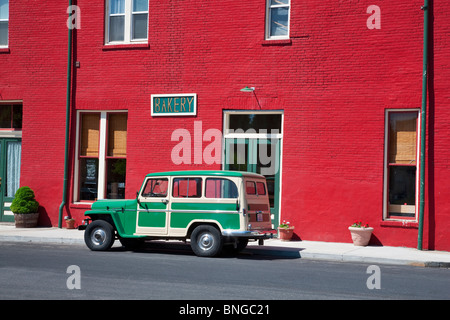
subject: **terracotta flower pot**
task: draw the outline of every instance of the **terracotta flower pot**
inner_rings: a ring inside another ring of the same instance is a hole
[[[39,215],[39,213],[19,214],[15,213],[14,215],[15,223],[15,227],[18,228],[32,228],[37,226]]]
[[[293,235],[293,233],[294,227],[290,227],[288,228],[278,228],[279,234],[279,239],[283,241],[290,241]]]
[[[374,229],[371,227],[363,228],[362,226],[361,228],[355,227],[349,227],[349,228],[353,242],[354,246],[367,246],[370,240],[372,233]]]
[[[75,229],[75,220],[73,219],[67,219],[65,220],[66,224],[66,228],[69,229]]]

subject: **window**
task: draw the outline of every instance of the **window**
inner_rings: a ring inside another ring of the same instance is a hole
[[[290,0],[267,0],[266,26],[266,39],[285,39],[289,38],[290,11]]]
[[[253,113],[253,114],[236,113],[234,114],[229,114],[229,132],[235,132],[239,133],[243,131],[249,133],[260,133],[277,134],[282,133],[282,114],[269,114],[265,113],[257,114]]]
[[[113,44],[123,44],[147,42],[148,24],[148,0],[107,0],[106,10],[105,35],[106,43]]]
[[[246,181],[246,193],[249,195],[265,195],[266,193],[266,191],[265,184],[261,182]]]
[[[78,161],[76,167],[78,174],[77,187],[74,188],[77,192],[74,197],[75,201],[81,201],[85,200],[90,201],[106,198],[113,199],[125,199],[125,191],[126,155],[127,128],[127,114],[122,112],[86,112],[79,115],[79,144]]]
[[[4,48],[8,47],[8,40],[9,18],[9,0],[0,0],[0,48],[4,47]]]
[[[142,194],[143,197],[165,197],[167,196],[168,184],[168,179],[149,179],[147,182]]]
[[[247,181],[246,184],[246,193],[249,195],[256,195],[256,187],[255,182],[249,181]]]
[[[257,187],[257,194],[260,195],[265,195],[266,193],[266,191],[265,184],[261,182],[258,182],[256,183]]]
[[[100,114],[83,114],[81,117],[81,147],[79,160],[80,170],[80,200],[96,200],[98,197],[98,180],[99,158],[99,140]]]
[[[386,164],[385,173],[385,201],[387,201],[387,211],[386,218],[391,218],[410,219],[416,217],[417,172],[418,128],[418,111],[388,111],[386,120],[387,132]]]
[[[22,104],[0,104],[0,129],[22,129]]]
[[[238,192],[236,184],[232,181],[227,179],[219,178],[206,178],[206,183],[205,198],[238,198]]]
[[[202,178],[175,178],[173,181],[173,185],[172,196],[174,197],[197,198],[201,198],[202,184]]]

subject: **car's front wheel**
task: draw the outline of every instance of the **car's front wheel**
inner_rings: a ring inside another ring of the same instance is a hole
[[[111,248],[115,240],[115,235],[114,228],[111,224],[106,221],[102,220],[96,220],[89,224],[85,230],[84,239],[86,244],[88,248],[94,251],[105,251]]]

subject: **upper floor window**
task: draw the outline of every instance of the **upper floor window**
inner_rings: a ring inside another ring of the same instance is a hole
[[[148,34],[148,0],[106,0],[106,4],[105,41],[108,44],[126,44],[147,42]]]
[[[266,39],[285,39],[289,38],[290,11],[290,0],[267,0],[266,23]]]
[[[0,0],[0,48],[4,47],[8,47],[8,34],[9,14],[9,0]]]

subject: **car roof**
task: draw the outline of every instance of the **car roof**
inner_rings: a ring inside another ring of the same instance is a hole
[[[189,170],[187,171],[174,171],[160,172],[150,173],[146,175],[146,177],[163,176],[196,176],[200,175],[205,176],[232,177],[244,177],[265,178],[262,175],[250,172],[236,171],[211,170]]]

